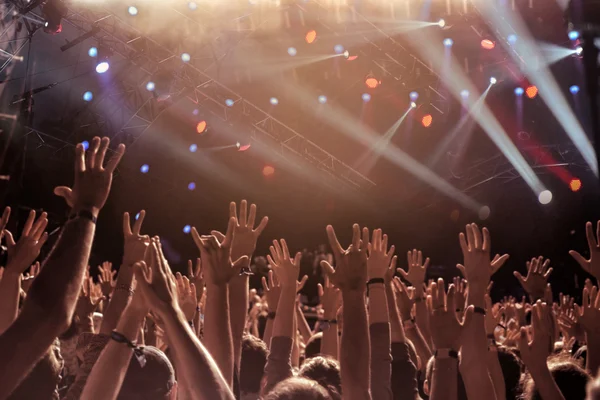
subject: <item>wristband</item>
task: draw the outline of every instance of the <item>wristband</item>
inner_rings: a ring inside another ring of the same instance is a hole
[[[130,286],[123,284],[121,284],[115,288],[115,292],[119,290],[128,292],[129,297],[130,296],[133,296],[135,292]]]
[[[421,302],[425,300],[425,297],[418,297],[416,298],[415,298],[414,302],[417,303]]]
[[[142,368],[146,365],[146,359],[143,351],[143,347],[138,346],[134,340],[133,342],[128,339],[122,334],[114,330],[111,333],[110,338],[118,343],[126,344],[129,348],[133,349],[135,356],[139,363]]]
[[[96,224],[97,220],[97,219],[91,211],[84,209],[82,209],[77,212],[70,215],[68,219],[69,221],[77,218],[81,218],[90,220],[92,223]]]
[[[411,319],[403,321],[403,325],[405,329],[411,329],[415,327],[415,320],[411,318]]]
[[[458,359],[458,352],[452,349],[437,349],[434,354],[436,359],[439,358],[444,359],[451,358]]]
[[[270,312],[267,314],[267,318],[270,319],[275,319],[276,315],[276,312]]]
[[[486,312],[484,308],[480,307],[474,307],[474,313],[480,314],[484,316],[486,315]]]
[[[371,285],[372,284],[379,284],[377,283],[385,284],[385,282],[384,278],[370,278],[367,283],[367,287]]]
[[[254,275],[249,266],[245,266],[241,268],[239,275],[245,275],[247,276]]]

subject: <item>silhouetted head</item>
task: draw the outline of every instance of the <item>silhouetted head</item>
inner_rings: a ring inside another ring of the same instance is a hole
[[[261,382],[269,351],[264,341],[252,335],[244,335],[242,342],[242,349],[240,371],[239,381],[241,393],[260,393],[261,386]]]

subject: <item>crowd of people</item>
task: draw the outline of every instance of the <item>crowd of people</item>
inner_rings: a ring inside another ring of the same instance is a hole
[[[0,221],[0,231],[9,255],[0,280],[0,399],[278,399],[467,399],[471,400],[530,399],[557,400],[600,399],[600,380],[595,379],[600,363],[600,298],[596,281],[600,278],[600,247],[590,222],[586,227],[591,259],[572,251],[573,258],[596,280],[587,280],[580,305],[568,296],[552,292],[548,279],[553,269],[541,256],[527,263],[527,275],[514,274],[529,296],[521,299],[505,298],[495,304],[490,296],[493,274],[503,266],[509,255],[490,257],[490,231],[470,223],[458,239],[464,258],[453,281],[425,281],[429,262],[418,250],[407,251],[408,268],[398,267],[395,248],[381,230],[353,225],[352,243],[342,247],[332,226],[325,228],[331,249],[293,254],[284,239],[273,241],[266,259],[254,254],[257,242],[268,222],[267,216],[257,221],[257,207],[244,202],[231,203],[227,231],[203,234],[191,229],[200,257],[189,262],[187,275],[172,272],[158,238],[143,231],[144,211],[132,222],[128,213],[123,214],[124,254],[118,273],[108,261],[92,271],[88,265],[96,224],[111,189],[112,175],[126,149],[121,144],[107,157],[110,139],[93,138],[87,153],[81,145],[76,146],[74,186],[55,188],[72,212],[45,260],[36,260],[47,239],[47,214],[32,211],[18,236],[7,229],[11,211],[7,206]],[[314,323],[306,314],[302,299],[318,297]],[[317,269],[325,274],[322,282],[313,278]]]

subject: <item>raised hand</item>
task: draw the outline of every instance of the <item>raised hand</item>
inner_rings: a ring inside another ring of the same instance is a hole
[[[31,210],[18,242],[15,242],[11,231],[5,230],[8,255],[8,259],[5,274],[13,274],[19,276],[33,263],[38,256],[42,247],[48,238],[48,234],[44,231],[48,222],[47,215],[44,211],[36,221],[36,215],[35,211]]]
[[[235,229],[233,237],[233,242],[231,248],[231,258],[235,260],[243,256],[247,256],[249,260],[256,249],[256,244],[259,237],[265,228],[268,222],[268,217],[264,216],[256,228],[254,227],[256,216],[257,208],[255,204],[251,204],[249,214],[248,213],[246,200],[242,200],[240,204],[240,210],[238,216],[235,202],[230,202],[230,220],[232,217],[235,221]],[[223,240],[222,235],[217,231],[210,232],[221,241]]]
[[[486,293],[485,298],[485,310],[486,312],[484,322],[485,320],[485,329],[488,336],[494,334],[495,329],[500,323],[504,309],[503,307],[494,307],[490,295]]]
[[[101,302],[105,299],[101,294],[96,291],[92,278],[90,277],[84,279],[82,289],[76,305],[75,314],[79,319],[80,323],[87,319],[87,320],[91,320],[94,312],[97,310]]]
[[[75,210],[85,209],[96,215],[106,202],[111,188],[113,173],[120,161],[125,151],[125,145],[120,144],[113,155],[104,166],[106,153],[110,142],[109,138],[105,137],[101,139],[98,137],[94,137],[90,145],[87,155],[82,144],[78,144],[76,148],[75,177],[75,181],[72,189],[65,186],[59,186],[54,189],[55,194],[64,198],[68,205]]]
[[[537,370],[542,366],[546,366],[546,360],[551,353],[553,348],[553,341],[552,337],[553,325],[551,317],[551,307],[539,301],[532,307],[532,317],[531,342],[528,341],[527,330],[525,327],[521,327],[520,336],[517,345],[520,351],[522,360],[530,370]]]
[[[407,255],[408,267],[408,273],[399,267],[396,271],[418,291],[422,292],[424,282],[427,269],[430,263],[430,259],[427,257],[424,263],[422,261],[422,252],[416,250],[408,251]]]
[[[192,321],[196,312],[197,302],[196,296],[197,296],[195,283],[190,283],[190,280],[186,277],[177,272],[175,275],[177,288],[178,300],[179,305],[185,316],[187,321]]]
[[[595,285],[590,292],[587,287],[583,289],[583,301],[581,307],[575,304],[575,309],[578,316],[578,320],[587,336],[596,335],[600,334],[600,297],[598,289]]]
[[[31,266],[29,272],[24,273],[21,282],[21,288],[27,293],[29,290],[33,281],[39,274],[41,270],[41,267],[39,262],[37,262]]]
[[[328,261],[323,260],[320,264],[323,269],[329,277],[332,283],[343,291],[359,291],[363,292],[366,290],[367,274],[367,246],[369,241],[368,234],[368,229],[364,228],[362,234],[363,237],[361,241],[361,232],[358,224],[354,224],[352,243],[346,250],[342,248],[331,225],[326,228],[329,241],[333,251],[336,264],[335,270]]]
[[[527,276],[524,278],[518,271],[514,271],[513,275],[517,278],[521,285],[533,301],[544,298],[547,285],[547,281],[553,269],[549,267],[550,260],[548,259],[544,260],[542,256],[533,259],[529,262],[526,263],[527,269]]]
[[[300,270],[301,253],[297,252],[293,260],[290,256],[289,250],[285,239],[281,239],[279,242],[275,240],[270,248],[271,255],[267,255],[267,258],[282,288],[293,286],[295,291],[299,291],[304,285],[308,277],[304,276],[300,282],[297,281]]]
[[[268,306],[270,312],[275,312],[278,304],[281,292],[281,287],[274,274],[272,270],[268,270],[268,280],[263,276],[261,281],[264,293]]]
[[[220,286],[228,284],[231,279],[240,272],[241,267],[247,262],[248,256],[242,256],[233,263],[231,256],[231,247],[236,223],[236,219],[232,217],[229,221],[228,228],[225,236],[220,240],[214,235],[204,236],[200,236],[195,227],[192,230],[192,236],[196,244],[200,251],[205,279],[207,284]]]
[[[123,261],[123,265],[128,265],[130,266],[139,261],[143,260],[145,254],[150,242],[150,239],[148,235],[141,235],[140,231],[146,214],[145,210],[141,210],[138,217],[135,221],[132,229],[130,222],[130,216],[128,212],[125,212],[123,216],[124,251]]]
[[[466,302],[468,290],[468,285],[466,280],[459,277],[454,277],[453,282],[455,289],[455,303],[456,307],[455,311],[461,313],[463,312],[466,306]]]
[[[198,305],[202,298],[204,291],[205,284],[204,277],[202,271],[202,264],[201,259],[199,256],[196,261],[196,267],[194,268],[191,260],[188,260],[188,277],[191,283],[195,285],[196,291],[196,298]]]
[[[584,258],[579,252],[572,250],[568,252],[580,265],[584,270],[599,280],[600,274],[600,244],[596,238],[593,231],[593,227],[591,222],[586,222],[586,234],[590,255],[589,259]],[[600,238],[600,220],[597,223],[597,234]]]
[[[5,232],[6,231],[4,231],[8,223],[10,217],[11,209],[10,207],[5,207],[1,218],[0,219],[0,242],[4,236]]]
[[[112,269],[112,263],[105,261],[98,268],[99,273],[98,278],[103,295],[107,297],[111,295],[116,285],[115,278],[117,271]]]
[[[414,301],[409,292],[409,289],[405,285],[398,277],[397,277],[393,279],[393,283],[396,295],[396,304],[400,313],[401,321],[406,321],[411,319],[411,312],[413,307]]]
[[[388,252],[388,248],[387,250],[388,239],[387,235],[383,235],[381,229],[373,230],[371,242],[367,244],[368,252],[367,269],[368,275],[368,279],[379,278],[384,278],[386,282],[390,282],[393,277],[395,269],[390,267],[392,263],[395,247],[392,245]]]
[[[333,286],[330,282],[328,277],[325,277],[324,281],[324,285],[318,284],[318,293],[320,300],[321,305],[323,309],[324,319],[329,320],[335,320],[338,311],[341,305],[341,293],[339,289]]]
[[[473,310],[472,305],[467,309],[462,323],[458,321],[455,311],[456,307],[455,300],[455,287],[451,284],[446,295],[444,280],[440,278],[437,283],[433,283],[431,293],[427,298],[427,306],[429,313],[429,322],[433,344],[436,350],[443,349],[450,349],[458,352],[461,345],[461,333],[464,327],[468,326],[472,320]]]

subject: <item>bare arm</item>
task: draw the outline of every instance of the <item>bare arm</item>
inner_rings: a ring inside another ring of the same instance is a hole
[[[434,362],[430,400],[458,400],[458,389],[457,385],[458,379],[458,360],[454,358],[443,358],[445,359],[436,358]]]
[[[328,322],[324,324],[323,335],[321,345],[321,353],[332,357],[339,360],[338,352],[339,348],[338,321],[336,320],[338,311],[341,303],[341,292],[330,283],[329,278],[325,275],[324,285],[318,284],[318,291],[322,307],[324,320]]]
[[[234,363],[239,372],[241,360],[241,355],[242,339],[246,322],[248,306],[248,300],[249,280],[248,275],[244,274],[245,275],[239,275],[233,278],[229,285],[230,322],[234,357]],[[244,267],[249,267],[249,261],[248,261]]]
[[[233,381],[233,347],[230,324],[229,323],[229,305],[228,294],[229,290],[227,285],[213,285],[209,284],[207,287],[207,293],[205,317],[205,325],[203,342],[210,353],[214,358],[227,383],[232,387]]]
[[[300,303],[297,303],[295,308],[296,316],[298,324],[298,329],[305,343],[311,338],[312,334],[310,327],[302,311]]]
[[[5,271],[2,278],[0,281],[0,334],[6,331],[6,330],[14,321],[17,317],[18,313],[18,305],[21,286],[21,274],[15,274]]]

